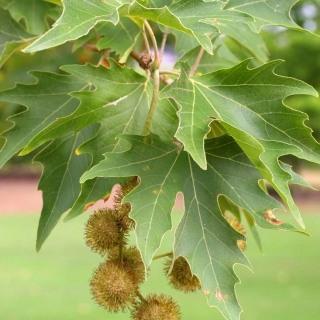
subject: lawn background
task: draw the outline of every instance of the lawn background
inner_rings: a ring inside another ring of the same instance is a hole
[[[95,304],[91,298],[88,285],[93,269],[98,265],[102,258],[92,252],[83,243],[83,227],[89,215],[84,215],[65,224],[60,222],[39,253],[35,253],[35,240],[38,217],[34,215],[0,215],[0,320],[74,320],[78,319],[103,320],[126,320],[130,317],[125,314],[110,314]],[[263,256],[249,234],[246,254],[253,266],[254,273],[242,266],[236,266],[235,269],[243,284],[235,286],[240,303],[245,312],[241,316],[241,320],[315,320],[320,318],[320,216],[315,213],[303,214],[308,233],[313,233],[312,238],[297,233],[260,230],[264,252]],[[217,310],[207,307],[205,297],[200,291],[196,294],[183,294],[168,287],[166,279],[163,275],[161,261],[157,260],[153,262],[148,282],[142,288],[143,295],[150,292],[160,293],[164,292],[170,294],[181,306],[182,320],[191,320],[224,319]],[[173,237],[173,232],[168,232],[158,253],[167,252]],[[176,226],[181,216],[181,212],[175,212],[173,220]]]

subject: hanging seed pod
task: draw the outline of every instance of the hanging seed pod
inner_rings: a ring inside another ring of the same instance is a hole
[[[236,218],[230,216],[226,216],[226,214],[224,217],[235,230],[245,236],[246,235],[246,231],[244,227]],[[246,241],[242,240],[237,240],[237,244],[241,251],[245,251],[246,249]]]
[[[132,319],[137,320],[177,320],[181,319],[181,316],[179,306],[173,301],[171,297],[161,294],[162,295],[149,294],[146,298],[135,304],[133,310],[132,308],[131,315]]]
[[[164,269],[165,273],[169,279],[172,286],[176,289],[183,292],[187,293],[196,291],[197,289],[201,289],[201,285],[198,277],[192,274],[190,267],[188,263],[185,258],[180,256],[174,262],[172,269],[170,273],[168,273],[170,269],[172,262],[172,257],[166,259]]]
[[[135,247],[131,247],[127,248],[123,247],[122,250],[122,265],[126,268],[133,279],[133,282],[137,285],[141,284],[145,279],[145,267],[140,254],[139,250]],[[119,255],[119,251],[116,247],[115,249],[111,250],[108,257],[108,260],[113,261],[119,261],[120,259]]]
[[[123,267],[121,263],[113,261],[104,261],[95,271],[93,277],[90,283],[91,291],[95,301],[110,312],[117,312],[121,310],[124,311],[133,303],[135,298],[137,287],[134,283],[131,275],[125,267]]]
[[[105,208],[97,211],[88,219],[85,229],[85,235],[86,243],[93,251],[103,255],[108,251],[112,249],[120,244],[125,244],[125,232],[122,221],[119,219],[117,211],[113,209],[109,209]]]

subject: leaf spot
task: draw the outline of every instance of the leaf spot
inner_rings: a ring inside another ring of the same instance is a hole
[[[210,293],[210,290],[203,290],[203,292],[207,297]]]
[[[264,217],[265,215],[266,220],[275,225],[280,225],[284,224],[284,221],[277,219],[274,214],[273,214],[271,210],[268,210],[264,212]]]
[[[217,291],[216,294],[216,298],[220,301],[224,301],[225,299],[224,295],[220,292],[222,291]]]
[[[164,194],[164,191],[162,190],[152,190],[152,193],[156,195],[159,195]]]

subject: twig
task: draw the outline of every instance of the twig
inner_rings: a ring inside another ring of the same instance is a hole
[[[140,300],[144,302],[145,303],[147,303],[147,301],[142,295],[138,289],[136,292],[136,293]]]
[[[148,39],[146,33],[145,29],[145,25],[144,23],[142,30],[142,34],[143,36],[146,49],[147,52],[150,57],[150,55],[151,53]]]
[[[161,75],[160,76],[160,81],[166,86],[171,84],[174,80],[164,74],[163,74]]]
[[[168,252],[166,253],[154,256],[152,260],[154,260],[168,256],[172,256],[173,253],[172,252]]]
[[[132,50],[130,53],[130,56],[139,63],[140,63],[141,55],[136,51]]]
[[[86,43],[82,45],[83,47],[84,48],[91,51],[98,52],[99,52],[99,51],[96,46],[97,45],[93,45],[91,44]]]
[[[152,42],[154,51],[155,58],[153,64],[152,62],[153,69],[158,69],[160,65],[160,60],[159,53],[155,36],[152,29],[150,25],[147,21],[148,20],[144,20],[144,25],[146,28],[148,32]]]
[[[164,75],[168,74],[176,76],[180,76],[180,73],[176,71],[170,70],[161,70],[160,73],[160,75]]]
[[[100,34],[99,36],[97,29],[96,31],[96,27],[94,27],[93,30],[95,34],[96,39],[97,43],[100,39]]]
[[[204,48],[202,47],[201,46],[199,53],[193,66],[190,71],[189,76],[191,76],[189,77],[194,76],[196,70],[201,60],[202,56],[204,52]]]
[[[168,34],[168,32],[169,28],[167,27],[166,27],[163,35],[160,51],[160,62],[161,64],[165,48],[167,38]]]
[[[155,69],[153,73],[154,82],[152,99],[151,101],[149,110],[148,114],[143,131],[142,135],[147,135],[149,131],[149,127],[151,123],[154,112],[156,108],[156,105],[158,101],[158,97],[160,85],[160,80],[159,69]]]
[[[98,65],[102,64],[102,63],[105,59],[109,57],[110,49],[108,48],[109,49],[101,50],[100,57],[98,64]]]

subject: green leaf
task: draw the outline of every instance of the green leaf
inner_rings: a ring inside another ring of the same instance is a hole
[[[46,2],[42,0],[14,0],[7,8],[12,16],[17,22],[23,20],[26,26],[27,31],[33,34],[39,34],[43,33],[49,29],[48,16],[54,20],[58,18],[61,13],[60,7],[57,7],[56,5]]]
[[[90,152],[94,153],[94,158],[100,158],[104,152],[119,152],[125,150],[129,146],[125,141],[115,140],[116,136],[123,133],[137,134],[142,133],[150,104],[152,93],[152,87],[147,81],[145,77],[139,74],[132,69],[120,66],[114,61],[110,59],[110,69],[103,66],[95,67],[91,65],[82,66],[78,65],[61,67],[66,71],[96,87],[95,91],[73,93],[72,96],[82,101],[78,109],[67,117],[56,120],[47,128],[33,138],[23,151],[22,154],[27,154],[47,141],[68,134],[78,132],[86,126],[96,123],[101,123],[102,125],[99,135],[93,139],[99,143],[99,148],[95,145]],[[172,138],[172,132],[176,131],[177,124],[177,120],[175,116],[176,111],[173,105],[167,101],[162,101],[157,111],[159,114],[154,121],[151,128],[164,139]]]
[[[20,154],[27,154],[47,141],[69,134],[76,133],[85,127],[95,123],[100,123],[101,127],[96,136],[89,140],[77,150],[77,154],[86,153],[92,153],[94,164],[99,162],[105,152],[118,152],[126,150],[129,146],[125,140],[115,140],[116,136],[123,133],[142,134],[152,95],[152,86],[146,83],[146,78],[129,68],[120,66],[110,59],[111,69],[102,66],[96,67],[90,65],[82,66],[76,65],[63,67],[63,70],[68,71],[80,79],[88,82],[88,86],[95,86],[96,90],[92,91],[74,93],[73,97],[80,99],[81,103],[78,109],[67,117],[59,118],[33,138]],[[176,106],[166,99],[158,103],[151,128],[165,140],[171,140],[177,127]],[[83,212],[88,204],[104,198],[114,184],[110,182],[100,181],[91,184],[93,190],[88,186],[83,187],[85,193],[80,196],[75,206],[71,211],[67,219],[74,217]],[[90,197],[86,194],[90,191]]]
[[[252,1],[244,0],[229,0],[223,9],[228,10],[232,10],[238,11],[249,14],[254,18],[255,22],[249,24],[252,29],[258,32],[262,26],[271,25],[278,25],[283,26],[288,28],[301,29],[296,23],[294,23],[290,16],[290,11],[293,6],[299,0],[288,0],[284,1],[264,0]]]
[[[184,144],[185,148],[202,168],[206,168],[206,162],[204,148],[204,139],[209,130],[208,126],[213,118],[219,120],[228,133],[233,137],[264,176],[269,181],[289,207],[299,223],[303,225],[299,211],[292,199],[288,185],[292,176],[279,165],[278,158],[286,154],[292,154],[305,160],[320,163],[320,147],[311,135],[311,129],[303,125],[307,117],[304,113],[292,109],[284,105],[282,101],[289,95],[298,94],[306,94],[317,95],[314,89],[301,81],[276,75],[273,70],[280,62],[274,61],[254,69],[247,69],[249,61],[245,61],[232,68],[218,71],[200,77],[188,79],[188,66],[182,65],[181,77],[161,92],[161,98],[172,98],[176,101],[180,108],[179,114],[180,122],[176,137]]]
[[[112,25],[111,23],[107,24],[103,28],[98,31],[99,35],[102,36],[101,40],[97,43],[97,47],[99,50],[109,48],[116,53],[119,57],[119,62],[122,63],[126,62],[127,59],[138,39],[140,34],[140,28],[131,20],[125,17],[123,17],[116,26]]]
[[[31,40],[34,36],[25,31],[11,16],[7,10],[0,8],[0,68],[4,64],[7,59],[16,51],[24,47],[26,42]]]
[[[62,6],[62,0],[41,0],[43,1],[51,3]]]
[[[126,0],[121,1],[115,0],[104,1],[98,0],[86,0],[82,1],[74,0],[66,0],[63,2],[64,6],[64,10],[62,15],[55,23],[54,27],[34,42],[23,51],[26,52],[34,52],[50,48],[78,38],[86,34],[100,21],[108,21],[114,24],[117,24],[119,19],[117,10]]]
[[[78,197],[80,192],[79,178],[87,169],[90,165],[91,161],[90,155],[76,155],[75,151],[78,146],[93,135],[95,131],[93,127],[88,127],[78,134],[57,139],[37,155],[34,160],[41,163],[44,168],[42,176],[39,183],[39,189],[43,191],[43,206],[39,223],[37,236],[36,249],[39,251],[44,242],[58,222],[61,216],[66,210],[70,209]]]
[[[36,83],[31,85],[18,84],[15,88],[0,93],[0,100],[23,105],[27,107],[27,111],[20,113],[9,118],[15,125],[3,134],[7,141],[0,153],[0,167],[2,167],[11,157],[28,144],[30,140],[45,128],[58,117],[64,117],[77,108],[78,101],[67,94],[72,91],[77,91],[87,87],[87,83],[80,79],[70,76],[60,75],[42,72],[32,72],[30,73],[39,80]]]
[[[0,0],[0,7],[5,8],[12,2],[15,0]]]
[[[169,27],[176,30],[181,31],[194,36],[201,45],[211,54],[213,49],[211,38],[214,33],[218,34],[219,30],[215,25],[216,21],[222,21],[226,23],[231,23],[235,24],[238,22],[251,21],[251,18],[245,14],[223,10],[222,7],[224,3],[220,1],[210,2],[205,2],[202,0],[182,0],[171,5],[169,8],[165,7],[160,9],[156,8],[146,8],[138,3],[124,5],[119,11],[119,14],[132,17],[147,19]]]
[[[217,26],[223,34],[224,34],[238,42],[242,46],[249,50],[252,55],[257,58],[259,62],[264,63],[269,60],[267,54],[268,52],[265,44],[261,36],[251,31],[247,24],[239,22],[234,24],[234,23],[229,24],[219,21],[218,20]]]
[[[106,158],[83,175],[81,182],[97,177],[122,177],[139,176],[141,183],[123,200],[131,203],[132,210],[130,215],[136,222],[136,231],[137,242],[147,269],[150,264],[153,256],[160,245],[163,235],[172,227],[170,214],[174,205],[177,192],[183,192],[185,205],[185,213],[175,234],[174,254],[176,258],[181,255],[187,258],[193,273],[197,275],[201,281],[203,290],[208,294],[209,304],[218,308],[227,319],[239,319],[240,309],[234,291],[234,285],[239,281],[233,270],[234,263],[249,265],[248,261],[237,246],[237,240],[244,238],[229,225],[220,212],[219,203],[221,196],[227,197],[237,206],[241,207],[248,211],[253,219],[264,223],[267,228],[288,229],[293,227],[287,224],[275,226],[265,219],[263,212],[270,209],[282,207],[279,203],[260,189],[258,182],[262,177],[233,139],[227,135],[206,141],[206,147],[208,167],[206,171],[202,170],[181,147],[175,144],[162,142],[154,133],[146,137],[122,135],[122,139],[127,139],[131,145],[131,149],[123,153],[106,153]]]
[[[197,74],[206,73],[225,68],[231,67],[238,63],[239,63],[239,59],[233,55],[233,54],[228,48],[223,39],[219,38],[214,41],[214,55],[204,52],[200,61],[197,68]],[[175,69],[179,67],[180,62],[186,62],[190,65],[194,65],[195,62],[200,50],[201,46],[196,46],[195,48],[189,51],[180,57],[175,66]]]

